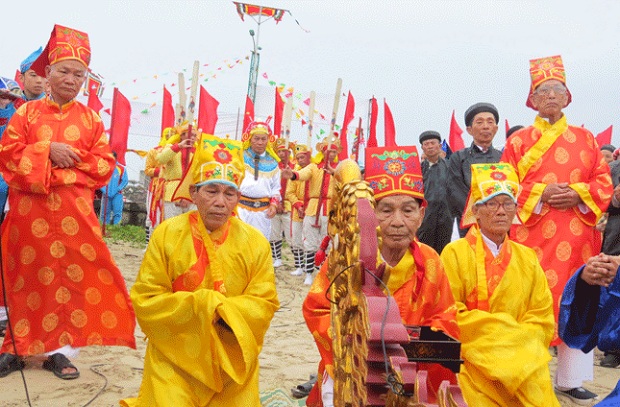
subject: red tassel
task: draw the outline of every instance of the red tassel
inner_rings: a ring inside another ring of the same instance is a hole
[[[326,257],[326,251],[328,247],[331,240],[329,236],[330,235],[326,236],[325,236],[321,243],[320,248],[315,255],[315,266],[319,267],[325,261]]]

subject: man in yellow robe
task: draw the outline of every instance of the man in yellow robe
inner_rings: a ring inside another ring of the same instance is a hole
[[[509,164],[472,164],[472,179],[470,192],[462,222],[466,226],[472,225],[465,237],[447,245],[442,252],[441,257],[457,306],[456,320],[459,327],[464,364],[459,375],[459,382],[468,405],[477,407],[494,406],[559,406],[552,384],[548,364],[551,358],[548,348],[554,332],[554,319],[551,294],[543,271],[533,250],[510,240],[507,235],[516,213],[519,182],[514,168]]]
[[[122,400],[121,406],[259,406],[258,359],[269,324],[279,305],[275,287],[275,279],[269,242],[258,230],[231,216],[239,200],[239,187],[245,172],[241,143],[203,134],[197,148],[189,171],[182,181],[174,198],[192,199],[198,210],[167,219],[154,231],[131,295],[138,321],[148,340],[143,379],[137,398]]]

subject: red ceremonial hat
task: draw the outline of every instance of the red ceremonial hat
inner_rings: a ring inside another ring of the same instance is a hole
[[[418,152],[416,146],[397,146],[392,148],[382,147],[365,148],[365,179],[370,185],[374,192],[375,199],[379,200],[384,197],[392,195],[403,194],[411,196],[422,200],[425,207],[423,180]]]
[[[566,75],[563,63],[560,55],[547,57],[530,60],[530,67],[531,85],[529,94],[525,105],[534,109],[530,99],[534,91],[539,85],[548,80],[554,79],[560,81],[566,86]],[[567,105],[571,102],[572,98],[570,91],[567,88]]]
[[[36,72],[39,76],[45,76],[45,67],[64,60],[77,60],[83,64],[88,68],[91,57],[91,52],[88,34],[74,29],[58,25],[55,25],[48,42],[45,48],[41,54],[32,64],[30,68]]]

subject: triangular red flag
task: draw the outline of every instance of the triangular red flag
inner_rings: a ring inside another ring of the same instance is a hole
[[[243,119],[243,127],[242,132],[245,133],[245,132],[248,128],[249,124],[254,120],[254,104],[249,95],[246,95],[246,100]]]
[[[385,99],[384,100],[384,117],[385,139],[385,147],[396,147],[397,145],[395,141],[396,136],[394,120],[390,109]]]
[[[275,98],[274,117],[273,134],[277,136],[281,136],[281,127],[283,115],[284,103],[282,99],[281,95],[277,87],[275,87]]]
[[[198,118],[198,128],[201,129],[203,133],[210,134],[214,134],[215,129],[218,119],[217,109],[220,103],[208,93],[202,85],[200,87],[200,94]]]
[[[599,147],[600,147],[607,144],[611,144],[613,125],[610,125],[607,129],[597,135],[595,138],[597,142]]]
[[[161,127],[161,134],[165,128],[173,127],[175,123],[175,112],[174,107],[172,101],[172,97],[170,93],[164,85],[163,88],[162,118]]]
[[[98,115],[103,106],[98,96],[96,91],[91,90],[89,93],[88,97],[87,106],[94,110]]]
[[[18,70],[16,70],[14,81],[15,79],[15,81],[20,87],[22,89],[24,88],[23,84],[20,79],[21,75],[21,72]]]
[[[371,113],[369,133],[368,139],[366,147],[377,147],[376,128],[378,113],[378,107],[377,100],[373,97],[371,100]]]
[[[458,124],[455,118],[455,111],[453,110],[450,126],[449,141],[449,145],[452,151],[455,152],[465,148],[464,142],[462,136],[463,131]]]
[[[354,99],[350,91],[348,93],[347,102],[344,115],[343,125],[341,129],[340,136],[341,150],[338,156],[339,161],[340,160],[348,159],[347,128],[354,117],[355,103]]]
[[[507,137],[508,132],[510,129],[510,127],[507,119],[505,119],[505,133]]]
[[[127,149],[127,145],[131,116],[131,107],[130,103],[124,95],[115,87],[114,91],[111,122],[110,129],[110,146],[113,152],[116,152],[117,156],[117,160],[120,164],[125,165],[125,154]]]

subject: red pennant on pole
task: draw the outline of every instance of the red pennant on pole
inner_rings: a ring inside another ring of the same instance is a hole
[[[378,113],[378,107],[377,100],[373,97],[371,100],[371,110],[370,125],[369,132],[368,141],[366,146],[370,148],[373,147],[377,147],[376,128]]]
[[[277,87],[275,87],[275,96],[274,119],[274,124],[273,131],[274,135],[281,136],[281,127],[283,115],[284,103],[282,99],[281,95]]]
[[[162,113],[161,132],[162,134],[164,129],[169,127],[173,127],[175,123],[175,113],[171,95],[164,85],[163,88],[163,96]]]
[[[23,84],[20,79],[21,75],[21,72],[18,70],[16,70],[14,81],[15,79],[15,81],[20,87],[22,89],[24,88]]]
[[[89,91],[87,106],[89,107],[99,114],[100,110],[104,107],[100,100],[95,89],[94,88]]]
[[[343,125],[341,129],[340,135],[341,151],[338,156],[339,160],[343,160],[348,158],[347,128],[354,117],[355,103],[354,99],[350,91],[348,93],[347,102],[344,115]]]
[[[246,100],[244,112],[243,124],[243,128],[242,132],[246,131],[249,125],[254,119],[254,104],[250,97],[246,94]]]
[[[507,119],[505,119],[505,133],[507,137],[508,132],[510,129],[510,127]]]
[[[202,130],[203,133],[210,134],[214,134],[215,129],[218,119],[217,109],[219,105],[219,102],[207,92],[205,88],[201,85],[200,88],[200,94],[198,118],[198,128]]]
[[[131,107],[130,103],[122,93],[116,87],[114,91],[110,132],[110,146],[113,152],[116,152],[117,156],[117,160],[120,164],[125,165],[125,154],[127,149],[127,145],[131,116]]]
[[[390,109],[385,99],[384,100],[384,117],[385,139],[385,147],[396,147],[397,145],[395,141],[396,134],[394,120]]]
[[[458,124],[455,118],[455,111],[453,110],[450,126],[449,141],[449,145],[452,151],[455,152],[465,148],[464,142],[462,136],[463,131]]]
[[[613,125],[610,125],[607,129],[597,135],[595,138],[597,142],[599,147],[600,147],[607,144],[611,144]]]

